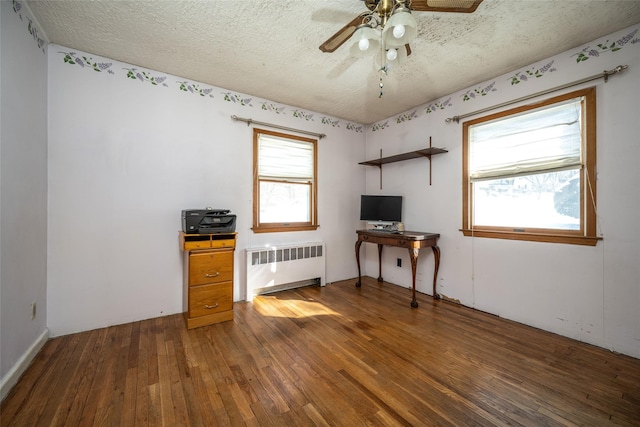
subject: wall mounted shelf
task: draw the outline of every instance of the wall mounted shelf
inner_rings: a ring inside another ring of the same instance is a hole
[[[380,158],[361,162],[358,164],[370,166],[377,166],[380,170],[380,189],[382,189],[382,165],[385,164],[408,160],[418,158],[428,158],[429,162],[429,186],[432,182],[431,171],[431,157],[438,154],[447,153],[447,150],[440,148],[431,147],[431,136],[429,139],[429,147],[422,149],[404,153],[385,157],[382,157],[382,150],[380,150]]]

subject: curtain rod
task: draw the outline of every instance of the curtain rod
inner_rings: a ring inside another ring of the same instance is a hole
[[[327,136],[326,134],[322,134],[293,128],[272,124],[264,122],[256,121],[250,119],[238,117],[235,114],[230,117],[235,121],[239,121],[246,122],[248,126],[253,124],[270,127],[278,129],[300,133],[315,136],[321,139]]]
[[[497,105],[461,115],[459,116],[455,116],[445,119],[446,124],[452,122],[459,123],[460,119],[468,117],[496,109],[547,94],[584,83],[602,78],[604,78],[606,84],[608,81],[609,76],[614,75],[628,69],[628,65],[620,65],[608,71],[570,83],[539,92],[513,100],[502,103]]]

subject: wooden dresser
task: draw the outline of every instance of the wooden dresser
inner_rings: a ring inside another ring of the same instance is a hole
[[[187,234],[180,232],[180,244],[184,254],[184,286],[183,306],[187,327],[189,329],[234,319],[233,304],[234,255],[237,233],[204,234]]]

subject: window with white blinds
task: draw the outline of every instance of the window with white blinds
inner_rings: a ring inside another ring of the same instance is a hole
[[[532,111],[523,112],[512,116],[474,125],[468,127],[470,155],[469,159],[470,179],[473,181],[500,177],[507,178],[535,173],[557,171],[581,167],[582,135],[581,107],[582,97]]]
[[[258,169],[258,174],[261,179],[270,179],[287,181],[306,182],[312,182],[314,177],[314,145],[312,142],[295,140],[284,138],[270,134],[258,133],[258,156],[259,160]]]
[[[558,96],[532,105],[519,107],[463,123],[463,233],[468,236],[595,245],[598,239],[596,235],[596,184],[595,180],[596,160],[596,139],[595,87]]]
[[[317,170],[316,161],[317,140],[254,128],[254,215],[253,228],[254,232],[294,231],[316,229]]]

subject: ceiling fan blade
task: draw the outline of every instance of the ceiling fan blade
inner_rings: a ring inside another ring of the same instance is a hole
[[[363,13],[359,15],[333,35],[318,47],[321,51],[329,53],[333,52],[350,38],[357,28],[362,22],[363,17],[370,13]]]
[[[468,13],[474,12],[483,0],[412,0],[410,3],[410,8],[415,11],[447,12]]]

